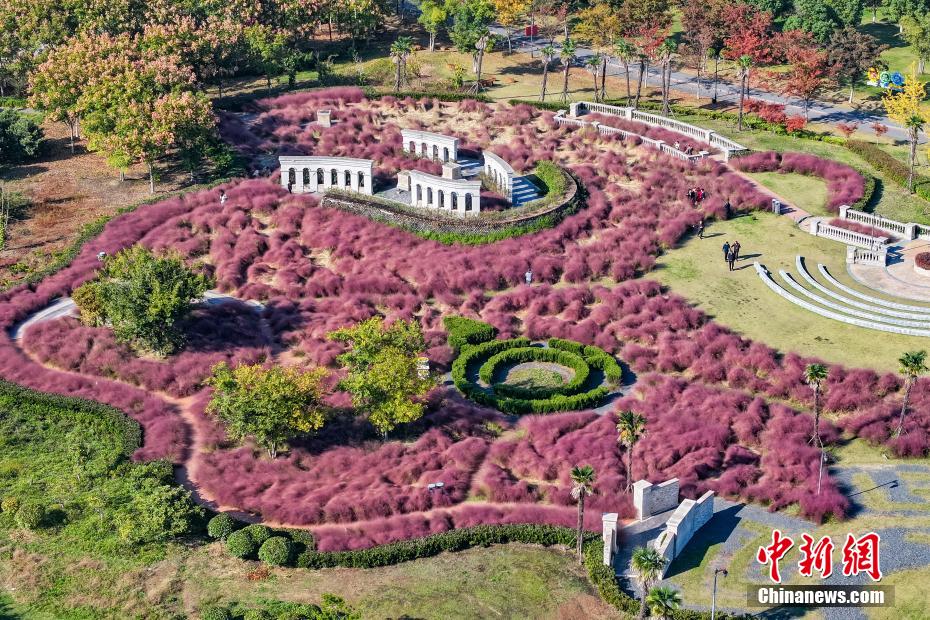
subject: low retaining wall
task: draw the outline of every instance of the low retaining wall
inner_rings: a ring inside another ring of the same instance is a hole
[[[851,246],[847,246],[846,264],[859,264],[879,266],[885,266],[887,263],[887,247],[875,249],[868,249]]]
[[[399,226],[414,232],[477,235],[489,234],[517,227],[533,226],[545,218],[553,217],[561,219],[575,211],[580,205],[583,198],[578,182],[570,172],[563,170],[570,181],[567,192],[554,204],[537,211],[529,211],[509,218],[504,211],[499,218],[493,217],[499,213],[477,215],[468,218],[442,217],[436,213],[366,196],[328,192],[321,201],[322,206],[335,208]]]
[[[658,552],[667,560],[662,571],[662,577],[666,575],[673,561],[684,549],[690,541],[694,534],[712,518],[714,511],[714,491],[707,491],[699,500],[685,499],[666,524],[666,529],[657,540],[655,545]]]

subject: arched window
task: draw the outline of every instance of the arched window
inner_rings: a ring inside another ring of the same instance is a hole
[[[360,189],[364,189],[365,187],[365,176],[363,172],[359,171],[357,175],[358,184],[358,188]]]
[[[439,153],[437,145],[433,145],[432,156],[433,161],[438,160]]]
[[[428,206],[433,204],[433,191],[431,187],[427,187],[427,200],[426,202]]]
[[[443,152],[443,158],[444,162],[449,162],[449,151],[448,147],[444,147]]]
[[[464,209],[466,212],[472,210],[472,194],[470,193],[466,193],[465,196],[465,204]]]
[[[344,185],[347,187],[351,187],[351,173],[349,170],[345,170],[344,173]]]
[[[438,205],[440,209],[445,208],[444,199],[444,194],[443,190],[439,189],[437,193],[438,193]]]
[[[322,168],[318,168],[316,174],[317,180],[317,184],[319,185],[323,185],[324,183],[324,171]]]
[[[303,168],[301,172],[302,172],[302,185],[305,187],[309,186],[311,182],[310,179],[310,170],[307,168]]]
[[[427,145],[425,142],[421,143],[421,154],[424,158],[427,154]]]
[[[419,206],[422,200],[422,186],[418,183],[416,186],[416,195],[415,206]]]
[[[338,186],[338,173],[336,169],[331,169],[330,180],[330,185],[333,186]]]
[[[451,209],[454,210],[458,210],[458,194],[453,192],[452,194],[451,192]]]
[[[416,154],[416,146],[414,141],[410,139],[408,151],[411,153]]]
[[[295,185],[296,185],[296,171],[293,167],[287,170],[288,186],[289,189]]]

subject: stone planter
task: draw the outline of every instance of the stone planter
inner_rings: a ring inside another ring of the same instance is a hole
[[[921,252],[914,257],[914,271],[919,275],[925,277],[930,277],[930,253],[926,252]],[[919,266],[922,262],[926,267]]]

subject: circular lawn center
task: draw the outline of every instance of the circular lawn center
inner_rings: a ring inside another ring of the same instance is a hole
[[[570,380],[575,374],[573,370],[560,364],[545,362],[528,362],[515,365],[508,370],[502,382],[509,385],[526,389],[555,388],[560,387]]]

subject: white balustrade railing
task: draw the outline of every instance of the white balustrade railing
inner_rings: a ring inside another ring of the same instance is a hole
[[[739,153],[748,152],[748,148],[713,131],[663,116],[642,111],[629,107],[614,106],[600,103],[584,102],[576,102],[571,105],[571,117],[578,117],[586,111],[607,115],[611,115],[653,126],[662,127],[686,135],[693,137],[708,145],[721,150],[727,160]]]
[[[864,212],[853,209],[845,204],[840,207],[840,218],[857,222],[887,231],[902,237],[907,240],[912,240],[918,237],[919,231],[919,225],[912,223],[903,223],[878,215]]]
[[[887,262],[887,247],[875,249],[869,249],[851,246],[847,246],[847,251],[846,262],[849,264],[859,264],[880,266],[884,267]]]
[[[596,121],[589,122],[574,118],[563,116],[564,111],[559,111],[554,118],[558,124],[583,127],[588,126],[595,128],[600,135],[618,135],[625,139],[634,138],[666,154],[684,161],[695,162],[709,155],[708,151],[701,151],[696,154],[690,154],[675,148],[661,140],[656,140],[625,130],[604,125]]]
[[[828,224],[821,220],[814,220],[811,225],[810,232],[815,236],[827,238],[842,242],[852,246],[856,246],[860,248],[872,250],[878,250],[886,246],[888,241],[888,237],[875,237],[836,226]]]

